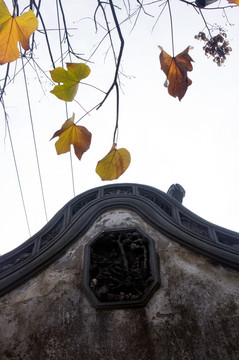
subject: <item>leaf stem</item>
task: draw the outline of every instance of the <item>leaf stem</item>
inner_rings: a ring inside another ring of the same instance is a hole
[[[170,0],[167,0],[169,12],[170,20],[171,33],[172,45],[172,53],[173,57],[175,56],[174,43],[174,39],[173,26],[172,11],[171,12]]]
[[[87,83],[80,81],[81,86],[82,85],[85,85],[93,88],[105,94],[106,94],[106,92],[95,86],[88,83]]]
[[[80,119],[75,122],[75,124],[76,124],[84,118],[85,116],[90,114],[93,110],[98,109],[96,108],[100,105],[98,104],[96,105],[84,114]]]
[[[113,143],[117,143],[118,128],[119,118],[119,97],[120,99],[119,94],[119,87],[118,83],[115,84],[116,92],[116,121],[113,137]]]

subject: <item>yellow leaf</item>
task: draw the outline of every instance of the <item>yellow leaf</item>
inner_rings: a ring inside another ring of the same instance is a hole
[[[61,67],[59,67],[51,71],[50,70],[51,77],[54,82],[63,83],[55,86],[51,93],[58,97],[60,99],[69,102],[73,100],[77,92],[79,82],[90,74],[90,68],[86,64],[82,63],[67,63],[67,71]]]
[[[29,11],[21,15],[16,17],[12,17],[4,1],[0,0],[0,65],[10,62],[15,61],[20,55],[17,45],[19,41],[25,51],[29,49],[29,39],[31,35],[38,27],[38,21],[31,9]]]
[[[178,97],[180,101],[185,94],[187,90],[188,86],[192,84],[192,81],[188,78],[187,73],[188,71],[192,71],[193,68],[191,63],[193,60],[188,54],[190,47],[188,47],[182,52],[175,57],[172,57],[159,47],[161,49],[160,58],[161,69],[163,70],[167,77],[168,83],[169,81],[168,88],[168,93],[174,97]]]
[[[130,159],[130,154],[127,150],[123,148],[119,149],[116,148],[117,143],[114,143],[109,153],[101,160],[97,163],[96,169],[96,173],[100,176],[102,180],[113,180],[119,178],[126,170],[130,164],[131,158]]]
[[[91,141],[91,134],[85,127],[74,124],[75,115],[73,112],[73,116],[70,119],[66,120],[61,129],[55,132],[51,139],[55,138],[55,137],[59,136],[59,138],[55,144],[56,150],[58,155],[65,153],[70,151],[70,146],[73,145],[75,153],[79,160],[80,160],[84,152],[85,152],[89,149]]]
[[[238,7],[239,5],[239,0],[228,0],[228,3],[235,3]]]

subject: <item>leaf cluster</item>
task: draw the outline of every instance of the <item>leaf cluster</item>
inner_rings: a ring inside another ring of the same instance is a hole
[[[73,101],[77,93],[79,83],[83,79],[89,76],[91,71],[88,65],[81,63],[67,63],[67,70],[59,67],[50,72],[53,81],[61,83],[55,86],[51,93],[58,97],[61,100],[68,102]],[[91,134],[85,127],[74,124],[75,115],[73,112],[73,116],[65,122],[60,130],[56,131],[51,139],[59,136],[59,138],[55,144],[56,150],[58,155],[63,154],[70,151],[71,144],[73,145],[76,156],[80,161],[84,152],[85,152],[89,149],[91,142]],[[96,173],[100,176],[102,180],[112,180],[116,179],[123,174],[130,164],[130,155],[127,149],[121,149],[117,150],[117,144],[114,143],[111,150],[103,159],[98,162],[96,169]]]
[[[98,0],[93,19],[96,31],[100,26],[105,32],[102,43],[106,37],[109,41],[113,56],[115,70],[112,82],[107,91],[103,91],[103,99],[83,115],[76,123],[74,114],[64,122],[61,128],[55,132],[52,138],[60,137],[55,144],[56,150],[58,155],[69,152],[72,145],[79,161],[82,156],[90,147],[92,135],[86,127],[78,125],[79,121],[95,109],[99,109],[105,102],[114,89],[116,96],[116,119],[112,147],[105,157],[99,161],[95,170],[102,180],[111,180],[116,179],[123,174],[130,164],[130,153],[125,148],[117,149],[117,142],[119,123],[120,76],[121,74],[120,67],[124,49],[124,39],[122,31],[123,22],[132,21],[134,29],[141,13],[151,17],[145,8],[157,2],[145,4],[140,1],[136,0],[137,6],[135,11],[130,1],[126,2],[121,0],[127,15],[125,19],[121,20],[119,14],[122,10],[115,0],[102,1]],[[82,58],[72,50],[64,12],[61,0],[55,1],[59,5],[64,27],[64,39],[67,45],[67,55],[60,54],[62,66],[56,67],[43,18],[40,10],[41,0],[37,5],[34,0],[30,1],[28,10],[19,15],[18,0],[13,0],[13,11],[11,15],[4,1],[0,0],[0,64],[7,64],[7,71],[1,91],[1,101],[7,82],[10,63],[16,61],[20,56],[24,57],[29,50],[31,60],[34,49],[34,34],[38,28],[38,18],[41,22],[53,68],[50,72],[51,80],[55,83],[51,93],[66,103],[74,101],[79,89],[79,84],[90,75],[91,71],[89,66],[91,57],[87,60]],[[174,54],[174,23],[171,8],[171,2],[168,0],[164,2],[159,1],[159,7],[162,7],[158,20],[165,8],[169,9],[170,28],[172,43],[172,57],[160,47],[161,51],[159,57],[161,68],[166,76],[165,85],[168,89],[168,93],[181,101],[192,82],[187,73],[193,70],[192,64],[193,60],[189,54],[190,46],[176,56]],[[206,55],[212,57],[214,62],[219,66],[223,63],[232,50],[230,46],[225,32],[221,31],[215,36],[211,36],[210,30],[202,12],[210,5],[218,0],[199,0],[193,2],[181,0],[192,7],[202,18],[204,26],[208,31],[208,35],[201,31],[195,38],[204,42],[203,49]],[[64,69],[63,61],[68,54],[70,61],[65,64],[68,69]],[[239,5],[238,0],[227,0],[229,4]],[[73,62],[71,56],[81,60],[81,62]],[[32,35],[32,46],[30,49],[29,40]],[[101,18],[102,24],[97,20],[100,12]],[[119,42],[115,41],[115,37],[118,37]],[[101,42],[96,48],[100,46]]]

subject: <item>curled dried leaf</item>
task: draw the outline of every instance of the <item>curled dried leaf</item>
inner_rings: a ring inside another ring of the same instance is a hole
[[[175,57],[172,57],[163,50],[161,51],[160,56],[160,60],[161,68],[166,75],[168,82],[168,92],[171,96],[176,97],[181,100],[185,94],[187,90],[188,86],[192,84],[192,81],[188,78],[187,73],[188,71],[192,71],[193,68],[191,63],[193,60],[188,53],[191,47],[189,45],[186,49]]]

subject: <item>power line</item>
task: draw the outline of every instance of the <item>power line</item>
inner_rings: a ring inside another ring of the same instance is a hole
[[[33,139],[35,152],[37,165],[39,178],[41,190],[42,197],[44,210],[45,214],[46,222],[48,222],[48,220],[46,206],[44,194],[42,179],[40,168],[38,153],[35,135],[33,120],[32,115],[30,100],[27,83],[26,78],[25,68],[23,58],[22,56],[22,65],[24,78],[26,93],[28,105],[29,114],[32,132]]]
[[[24,212],[28,230],[29,236],[30,237],[31,237],[31,233],[29,223],[28,217],[25,204],[20,178],[17,163],[15,153],[10,129],[9,124],[7,117],[7,115],[4,108],[5,118],[5,120],[9,137],[11,149],[13,157],[14,163],[15,168],[18,182],[21,198]],[[3,102],[3,99],[2,100]]]

